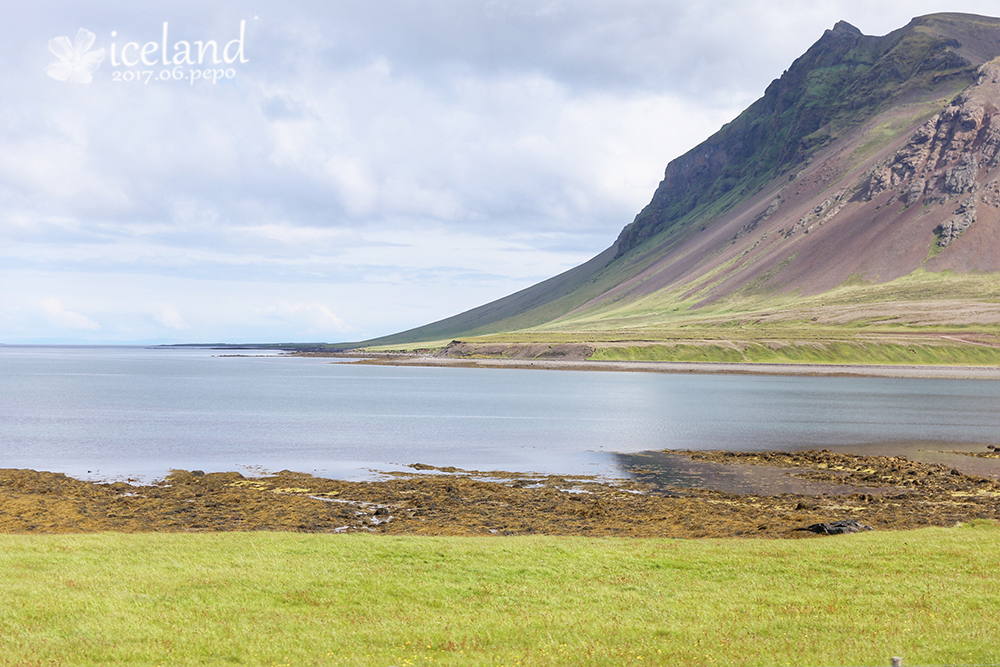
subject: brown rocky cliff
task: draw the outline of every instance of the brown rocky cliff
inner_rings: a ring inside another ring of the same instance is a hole
[[[987,50],[990,35],[1000,38],[1000,19],[983,19],[956,14],[942,14],[914,19],[908,26],[882,37],[867,36],[845,21],[837,23],[766,90],[763,97],[705,142],[668,164],[665,175],[649,203],[617,238],[617,253],[619,257],[665,231],[684,227],[713,208],[730,208],[768,182],[794,168],[845,129],[871,118],[877,110],[922,88],[936,86],[948,78],[972,83],[975,67],[983,62],[983,52],[991,58],[1000,55],[1000,41]],[[976,48],[966,48],[957,34]]]
[[[978,203],[995,207],[1000,206],[1000,182],[992,170],[1000,164],[1000,121],[998,107],[1000,100],[1000,58],[981,67],[976,84],[960,95],[946,108],[915,131],[905,146],[874,169],[859,186],[866,201],[872,201],[886,192],[893,192],[889,205],[897,196],[905,205],[946,206],[953,198],[966,195],[941,222],[938,229],[940,247],[948,247],[977,220]]]

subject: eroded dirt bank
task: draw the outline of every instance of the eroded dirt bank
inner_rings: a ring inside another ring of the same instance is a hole
[[[1000,520],[1000,482],[994,477],[971,476],[939,465],[913,462],[901,457],[845,455],[827,452],[777,453],[738,453],[700,452],[675,454],[737,466],[762,465],[789,468],[789,473],[828,485],[821,494],[732,494],[711,489],[671,488],[640,481],[612,483],[589,479],[498,473],[484,473],[416,466],[413,474],[395,474],[380,482],[345,482],[285,471],[264,477],[247,478],[236,472],[202,474],[178,470],[161,482],[148,485],[83,482],[59,474],[22,470],[0,470],[0,532],[21,533],[272,530],[314,532],[372,531],[389,534],[457,535],[526,534],[656,537],[811,537],[799,529],[815,523],[854,519],[878,529],[906,529],[984,519]]]

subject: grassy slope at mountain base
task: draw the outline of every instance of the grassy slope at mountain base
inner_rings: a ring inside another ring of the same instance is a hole
[[[540,327],[460,339],[470,347],[534,345],[585,345],[593,348],[592,360],[606,360],[941,365],[1000,365],[1000,277],[990,274],[919,271],[894,281],[878,284],[852,279],[835,289],[818,295],[741,295],[696,308],[676,293],[659,293],[642,300],[569,315]],[[441,350],[448,344],[447,339],[429,342],[372,348],[379,351]],[[501,356],[485,352],[476,356]]]
[[[535,537],[429,538],[279,533],[1,536],[0,562],[8,575],[0,585],[0,626],[4,643],[0,665],[213,664],[284,665],[621,665],[625,664],[828,665],[888,664],[890,656],[903,656],[908,664],[993,664],[1000,659],[1000,626],[987,620],[1000,605],[1000,526],[985,521],[956,528],[853,535],[781,542],[742,540],[636,540]]]
[[[1000,365],[1000,349],[969,344],[942,345],[917,342],[875,343],[871,342],[827,340],[807,343],[764,343],[753,341],[718,343],[628,346],[607,347],[599,349],[592,355],[591,360],[618,361],[676,361],[726,363],[833,364],[987,366]]]
[[[524,332],[656,330],[679,331],[698,329],[720,329],[743,330],[755,337],[766,337],[770,332],[819,333],[854,333],[878,327],[880,331],[908,332],[959,328],[992,333],[1000,332],[1000,274],[929,272],[920,270],[896,280],[874,284],[853,277],[836,288],[819,294],[778,293],[756,294],[749,290],[709,304],[699,304],[683,297],[684,288],[656,294],[620,305],[614,303],[579,314],[572,313],[545,325]]]

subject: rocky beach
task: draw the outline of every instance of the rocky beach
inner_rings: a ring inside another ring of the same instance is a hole
[[[237,472],[176,471],[152,484],[82,481],[57,473],[9,469],[0,471],[0,533],[287,531],[321,533],[370,532],[389,535],[563,535],[696,538],[717,537],[790,538],[811,537],[810,526],[850,520],[877,530],[905,530],[931,526],[948,526],[979,519],[1000,520],[1000,455],[992,449],[963,453],[976,475],[943,464],[914,461],[904,456],[857,455],[826,451],[787,452],[660,452],[654,454],[697,464],[711,464],[765,481],[786,474],[799,493],[778,492],[762,483],[751,492],[733,492],[707,478],[700,486],[667,485],[658,477],[651,452],[649,470],[634,466],[632,480],[459,470],[414,464],[411,472],[383,474],[377,481],[341,481],[288,471],[249,477]]]

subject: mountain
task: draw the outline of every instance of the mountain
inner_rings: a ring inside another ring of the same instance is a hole
[[[539,344],[584,346],[594,358],[687,358],[914,361],[1000,361],[1000,136],[1000,19],[944,12],[917,18],[884,37],[868,36],[843,20],[827,31],[746,110],[703,143],[669,163],[652,199],[606,250],[583,265],[510,296],[426,326],[366,343],[392,346],[473,338],[450,352],[470,354],[492,344],[491,353],[536,355]]]

